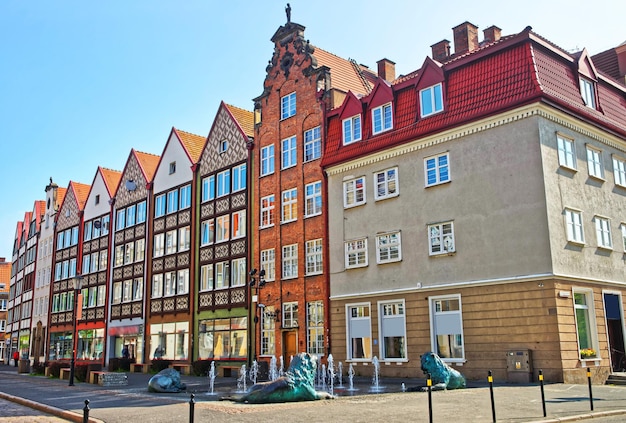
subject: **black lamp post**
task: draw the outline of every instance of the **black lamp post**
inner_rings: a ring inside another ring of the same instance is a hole
[[[258,286],[256,285],[257,281],[255,276],[257,272],[256,268],[249,271],[250,280],[248,285],[256,290],[256,295],[257,303],[258,304],[260,288],[265,285],[265,269],[261,269],[258,275],[259,281]],[[256,337],[256,325],[259,319],[255,310],[254,322],[255,326],[251,333]],[[252,342],[250,342],[249,355],[250,356],[249,361],[251,360],[251,348]],[[254,358],[255,360],[257,355],[256,346],[256,341],[255,344],[255,351]],[[256,310],[260,307],[257,305]],[[252,307],[249,308],[252,310]]]
[[[77,335],[78,305],[79,307],[78,300],[79,293],[82,287],[82,276],[78,273],[72,280],[72,284],[74,291],[74,305],[73,318],[72,347],[72,354],[70,367],[69,386],[74,386],[75,364],[76,359],[77,339]]]

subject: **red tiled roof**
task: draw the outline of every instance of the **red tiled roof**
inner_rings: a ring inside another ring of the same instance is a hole
[[[204,145],[206,141],[206,138],[201,136],[180,130],[174,127],[173,130],[177,135],[188,155],[192,163],[193,164],[197,163],[201,155]]]
[[[63,203],[65,196],[67,192],[67,188],[63,187],[58,187],[57,190],[57,196],[55,208],[58,208]]]
[[[332,87],[345,92],[351,91],[356,94],[360,94],[364,95],[370,92],[378,76],[368,68],[358,64],[352,60],[347,60],[339,57],[322,49],[315,47],[314,55],[317,60],[318,66],[326,66],[330,68],[331,72],[331,83]]]
[[[224,105],[233,117],[238,123],[246,136],[250,137],[254,137],[254,116],[253,112],[224,103]]]
[[[0,287],[0,292],[9,292],[10,288],[11,266],[11,261],[0,262],[0,284],[4,284],[4,288]],[[0,339],[0,341],[4,342],[4,339]]]
[[[144,174],[147,183],[152,182],[155,173],[160,159],[160,156],[148,153],[140,152],[133,149],[130,154],[134,154]]]
[[[342,129],[337,108],[329,113],[328,129],[322,166],[327,166],[385,149],[398,144],[418,139],[431,134],[533,102],[544,101],[559,105],[622,134],[626,137],[626,95],[605,83],[597,83],[601,111],[584,106],[581,98],[574,58],[555,48],[526,30],[513,37],[507,37],[503,43],[493,43],[492,53],[486,47],[479,53],[466,55],[442,65],[446,75],[445,92],[445,111],[426,118],[418,118],[417,91],[410,78],[401,77],[395,85],[394,124],[397,129],[342,147]],[[419,75],[418,71],[411,73],[413,80]],[[538,41],[532,44],[531,39]]]
[[[102,174],[108,194],[111,198],[114,195],[121,179],[122,173],[118,171],[112,170],[107,168],[99,167],[99,169]]]
[[[70,187],[73,191],[80,210],[83,210],[90,190],[91,186],[86,184],[70,181]]]

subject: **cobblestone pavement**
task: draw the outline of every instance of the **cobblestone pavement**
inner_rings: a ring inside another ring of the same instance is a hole
[[[68,420],[62,419],[21,405],[13,402],[2,399],[0,399],[0,421],[4,423],[57,423],[68,422]]]

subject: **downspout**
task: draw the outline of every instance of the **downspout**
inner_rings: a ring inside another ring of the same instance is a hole
[[[188,346],[189,350],[188,359],[191,365],[194,361],[194,342],[196,330],[196,312],[195,307],[197,299],[196,290],[196,265],[198,258],[199,250],[196,246],[197,218],[199,211],[199,205],[197,191],[199,186],[198,182],[199,168],[198,162],[191,166],[192,175],[191,198],[192,209],[191,207],[190,238],[190,270],[188,295],[190,300],[189,312],[191,323],[189,338],[190,345]]]

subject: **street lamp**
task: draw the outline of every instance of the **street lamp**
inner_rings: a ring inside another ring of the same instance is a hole
[[[83,278],[79,273],[76,276],[72,278],[72,286],[74,290],[74,303],[73,320],[72,343],[72,354],[70,367],[69,386],[74,386],[75,364],[76,359],[77,339],[77,335],[78,305],[79,307],[78,300],[79,293],[82,287]]]

